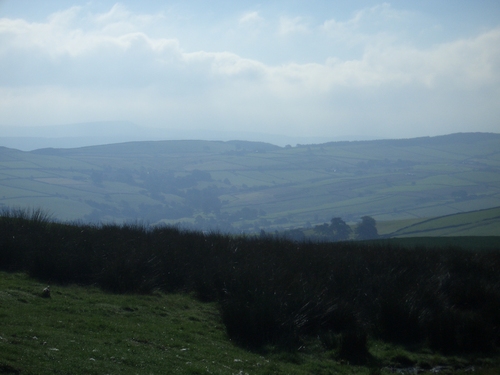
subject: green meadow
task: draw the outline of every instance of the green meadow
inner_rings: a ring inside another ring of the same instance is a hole
[[[370,366],[350,365],[336,356],[335,350],[326,350],[318,340],[312,340],[298,352],[279,351],[271,346],[259,351],[245,349],[236,345],[227,337],[217,306],[212,303],[201,303],[190,295],[155,293],[148,295],[121,295],[106,293],[96,288],[75,286],[52,286],[51,298],[41,298],[41,292],[46,285],[25,275],[0,272],[0,373],[7,374],[226,374],[391,374],[397,367],[417,365],[445,374],[460,373],[494,374],[500,365],[498,360],[486,357],[478,358],[449,357],[426,351],[412,352],[399,345],[392,345],[377,341],[370,341],[370,351],[378,361]]]
[[[405,221],[399,221],[383,223],[379,223],[380,234],[384,234],[390,237],[442,237],[465,236],[477,236],[500,235],[500,207],[495,208],[468,212],[427,219],[416,219]]]
[[[465,133],[445,136],[410,139],[331,143],[282,147],[256,142],[174,141],[136,142],[69,149],[45,149],[26,152],[4,148],[0,149],[0,205],[4,207],[39,207],[63,221],[108,222],[120,223],[140,221],[150,224],[180,224],[187,228],[237,233],[255,233],[261,231],[280,231],[328,222],[334,216],[353,224],[366,214],[381,222],[400,222],[399,229],[409,220],[425,220],[449,215],[500,207],[500,134]],[[413,228],[418,235],[498,235],[498,226],[483,223],[476,227],[471,225],[424,234],[423,227]]]
[[[0,373],[5,374],[323,374],[390,374],[394,373],[495,374],[500,370],[499,270],[500,258],[498,237],[421,237],[327,243],[300,243],[272,237],[236,236],[184,231],[169,227],[147,227],[139,225],[73,224],[54,222],[42,211],[9,210],[0,215]],[[49,284],[50,295],[44,292]]]

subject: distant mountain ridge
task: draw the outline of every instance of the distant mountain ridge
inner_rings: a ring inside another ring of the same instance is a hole
[[[236,232],[279,231],[329,222],[332,217],[340,217],[353,224],[366,214],[380,221],[387,221],[429,218],[491,208],[500,206],[500,133],[458,133],[445,136],[392,140],[348,141],[280,147],[269,143],[245,141],[138,141],[73,148],[45,148],[27,152],[6,148],[0,148],[0,207],[42,207],[61,220],[120,222],[141,220],[150,223],[178,223],[187,228]]]
[[[101,121],[99,122],[80,123],[59,125],[37,126],[25,126],[21,127],[7,126],[0,127],[0,130],[3,137],[25,137],[58,138],[83,137],[88,137],[90,133],[97,137],[110,136],[114,136],[118,133],[124,133],[126,134],[135,133],[142,128],[137,125],[128,121]]]
[[[261,133],[249,131],[211,131],[200,129],[165,129],[141,126],[128,121],[102,121],[97,122],[44,126],[30,126],[26,127],[0,126],[0,145],[27,151],[43,148],[70,148],[138,141],[165,140],[202,140],[215,141],[244,140],[269,143],[281,146],[299,144],[323,143],[332,140],[336,141],[358,139],[368,139],[364,136],[336,137],[298,137],[282,135]]]
[[[210,151],[210,145],[217,145],[229,151],[234,149],[236,150],[250,152],[262,152],[276,150],[282,148],[272,144],[261,142],[239,141],[213,141],[191,140],[165,140],[163,141],[136,141],[119,143],[104,145],[87,146],[68,149],[46,148],[29,151],[34,154],[57,155],[69,155],[77,153],[79,154],[88,152],[91,153],[97,152],[108,153],[142,153],[154,154],[161,153],[188,153],[205,152]]]

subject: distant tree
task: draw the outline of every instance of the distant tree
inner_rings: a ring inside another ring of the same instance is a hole
[[[352,230],[350,226],[346,224],[346,222],[339,217],[336,217],[331,219],[330,229],[332,234],[333,234],[333,240],[336,241],[344,241],[349,239],[352,232]]]
[[[378,232],[376,226],[376,220],[369,216],[363,216],[360,222],[355,229],[356,239],[361,240],[365,240],[378,238]]]
[[[330,227],[327,223],[323,223],[325,224],[322,224],[314,226],[314,232],[320,235],[324,236],[328,236],[332,235],[332,232]]]
[[[332,218],[330,224],[326,223],[314,226],[314,231],[317,235],[321,236],[323,240],[334,241],[340,241],[349,240],[352,230],[349,225],[345,224],[347,223],[339,217],[334,217],[336,218]]]
[[[301,242],[305,241],[306,238],[305,235],[301,229],[292,229],[284,232],[284,237],[287,239],[294,241]]]

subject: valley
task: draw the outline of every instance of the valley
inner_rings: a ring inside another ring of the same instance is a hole
[[[402,236],[410,233],[402,231],[408,221],[418,222],[438,217],[500,207],[500,135],[483,133],[460,133],[446,136],[396,140],[345,142],[280,147],[266,143],[237,141],[175,141],[133,142],[68,149],[42,149],[29,152],[6,148],[0,148],[0,207],[24,207],[41,208],[58,220],[120,223],[138,221],[150,224],[170,224],[198,230],[214,230],[233,233],[256,233],[261,230],[279,232],[295,228],[310,228],[338,216],[353,226],[364,214],[374,217],[380,225],[379,233]],[[485,225],[456,228],[452,233],[440,232],[435,235],[493,235],[498,226],[496,219],[490,217],[490,223],[477,219]]]

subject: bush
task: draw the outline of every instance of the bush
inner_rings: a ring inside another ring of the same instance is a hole
[[[339,356],[350,361],[362,361],[367,358],[366,341],[368,335],[393,342],[423,344],[444,352],[486,352],[500,345],[500,252],[425,248],[409,249],[380,244],[353,242],[327,243],[302,243],[263,236],[256,238],[187,232],[167,227],[148,228],[140,225],[74,225],[52,222],[42,212],[10,210],[0,215],[0,269],[10,271],[22,271],[50,283],[74,283],[92,285],[117,293],[149,293],[158,288],[166,292],[191,292],[204,301],[217,301],[229,336],[243,345],[256,347],[272,343],[288,349],[299,347],[303,338],[319,336],[326,347],[332,348],[338,346]]]
[[[446,354],[456,353],[487,352],[492,351],[494,338],[492,328],[488,323],[484,321],[478,313],[460,311],[453,308],[450,308],[435,314],[427,327],[427,331],[430,347]]]
[[[351,329],[346,331],[341,334],[340,343],[338,354],[340,358],[348,361],[352,364],[365,364],[371,357],[368,351],[367,344],[367,334],[363,329],[358,328],[356,329]]]
[[[269,343],[276,343],[285,333],[278,316],[279,310],[273,307],[274,303],[268,300],[269,296],[261,295],[259,296],[253,295],[252,298],[229,298],[221,302],[221,316],[228,335],[239,344],[250,347],[257,348]]]

